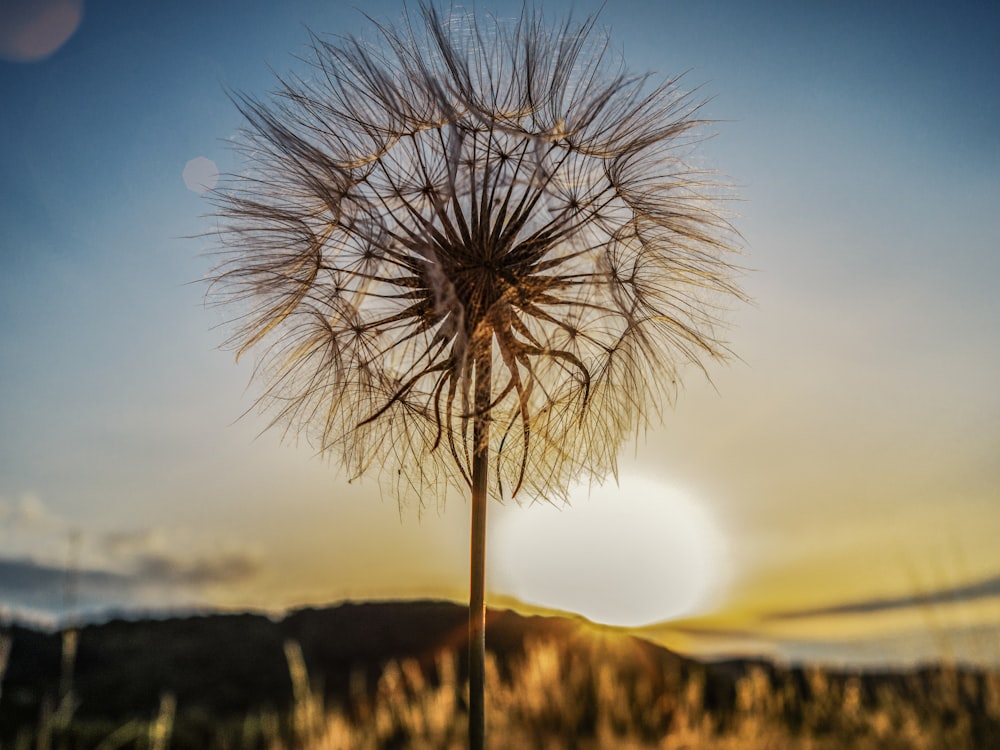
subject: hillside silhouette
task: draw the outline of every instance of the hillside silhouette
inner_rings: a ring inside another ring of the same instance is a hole
[[[10,648],[6,674],[0,665],[0,747],[41,747],[43,740],[64,748],[146,747],[165,705],[170,705],[172,749],[307,747],[331,720],[351,735],[352,747],[460,746],[450,728],[461,724],[467,711],[462,686],[467,670],[466,607],[446,601],[347,603],[324,609],[301,609],[277,620],[260,614],[214,614],[139,620],[118,619],[80,627],[69,702],[65,700],[61,634],[17,626],[3,629]],[[488,615],[487,642],[495,700],[506,706],[504,746],[603,748],[601,737],[612,735],[637,747],[659,747],[664,736],[687,737],[695,746],[727,737],[748,750],[770,747],[857,748],[913,748],[914,731],[929,742],[918,747],[1000,748],[1000,674],[943,664],[899,672],[829,671],[810,666],[780,666],[758,660],[698,662],[634,636],[566,617],[528,616],[494,609]],[[286,647],[303,661],[310,683],[304,696],[301,669],[297,686]],[[389,723],[381,727],[371,716],[381,710]],[[123,733],[131,738],[122,745],[107,742]]]
[[[261,709],[286,711],[294,699],[284,648],[289,641],[299,644],[309,673],[330,701],[343,702],[360,674],[372,686],[387,662],[413,659],[431,674],[438,655],[454,650],[461,674],[465,674],[467,607],[444,601],[349,603],[325,609],[300,609],[278,620],[259,614],[215,614],[143,620],[118,619],[80,627],[73,679],[77,718],[121,722],[154,714],[163,694],[173,694],[181,711],[200,711],[212,717],[240,717]],[[0,727],[34,722],[44,701],[57,701],[61,668],[61,634],[16,626],[8,629],[12,644],[0,701]],[[507,610],[489,612],[487,646],[503,670],[523,656],[526,644],[535,641],[569,642],[580,637],[583,622],[559,617],[523,616]],[[695,663],[638,638],[615,634],[608,638],[629,640],[631,658],[615,668],[677,673],[697,668]]]

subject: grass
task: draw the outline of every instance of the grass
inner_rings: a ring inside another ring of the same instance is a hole
[[[941,665],[905,673],[878,675],[783,668],[763,664],[701,665],[684,661],[654,662],[639,641],[582,631],[570,639],[527,642],[523,657],[507,665],[489,653],[487,664],[488,747],[495,748],[662,750],[955,750],[1000,747],[1000,674]],[[221,719],[177,704],[167,693],[152,716],[115,726],[92,720],[74,720],[72,685],[59,700],[45,705],[35,725],[20,728],[14,740],[0,750],[32,750],[214,748],[221,750],[378,750],[393,748],[448,750],[466,747],[466,690],[457,651],[440,651],[430,663],[409,659],[388,662],[377,679],[369,681],[361,670],[353,675],[347,699],[328,703],[319,680],[310,678],[300,647],[290,640],[285,646],[294,699],[288,712],[259,712],[237,719]],[[0,635],[0,669],[11,644]]]

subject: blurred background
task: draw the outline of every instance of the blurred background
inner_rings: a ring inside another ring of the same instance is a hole
[[[992,3],[637,2],[549,2],[544,11],[554,19],[595,13],[634,71],[680,75],[715,122],[697,157],[736,186],[733,222],[745,238],[745,288],[755,302],[728,315],[734,360],[703,375],[693,369],[665,422],[624,451],[620,481],[574,489],[566,509],[532,498],[490,508],[489,602],[525,611],[564,611],[638,631],[675,648],[698,654],[761,653],[784,658],[860,663],[949,658],[1000,664],[1000,302],[995,281],[1000,275],[999,49],[994,41],[1000,10]],[[203,305],[213,225],[205,195],[221,174],[243,170],[228,144],[242,123],[226,92],[267,93],[276,73],[302,72],[309,34],[371,34],[372,22],[399,20],[401,4],[312,1],[143,4],[74,0],[13,0],[0,13],[0,616],[43,623],[104,613],[224,608],[270,611],[354,599],[466,599],[468,507],[460,502],[399,508],[374,477],[351,484],[304,441],[285,440],[255,413],[250,364],[218,349],[226,334],[222,313]],[[475,10],[515,18],[522,4],[492,1]]]

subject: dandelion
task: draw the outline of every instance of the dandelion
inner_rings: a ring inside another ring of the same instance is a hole
[[[509,23],[424,4],[397,26],[377,25],[376,39],[312,37],[309,75],[281,78],[272,98],[236,97],[247,124],[238,145],[248,169],[214,191],[220,222],[221,260],[211,276],[210,298],[240,310],[231,343],[239,356],[253,349],[263,408],[288,434],[301,435],[356,477],[370,472],[390,481],[398,499],[442,502],[449,492],[472,493],[470,630],[471,665],[470,736],[482,733],[483,578],[486,500],[525,496],[560,500],[573,481],[600,480],[616,472],[616,457],[624,441],[656,420],[675,394],[681,368],[727,354],[716,332],[718,306],[726,297],[742,297],[733,280],[733,232],[720,213],[714,178],[688,163],[700,136],[698,106],[677,82],[629,73],[591,19],[549,27],[536,9]]]

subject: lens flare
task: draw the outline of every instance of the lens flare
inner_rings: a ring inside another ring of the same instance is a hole
[[[83,0],[12,0],[0,3],[0,58],[18,62],[36,62],[44,59],[59,49],[77,31],[83,16]]]
[[[198,156],[186,163],[182,175],[186,187],[193,192],[203,194],[213,189],[217,184],[219,173],[217,166],[214,161],[202,156]]]

